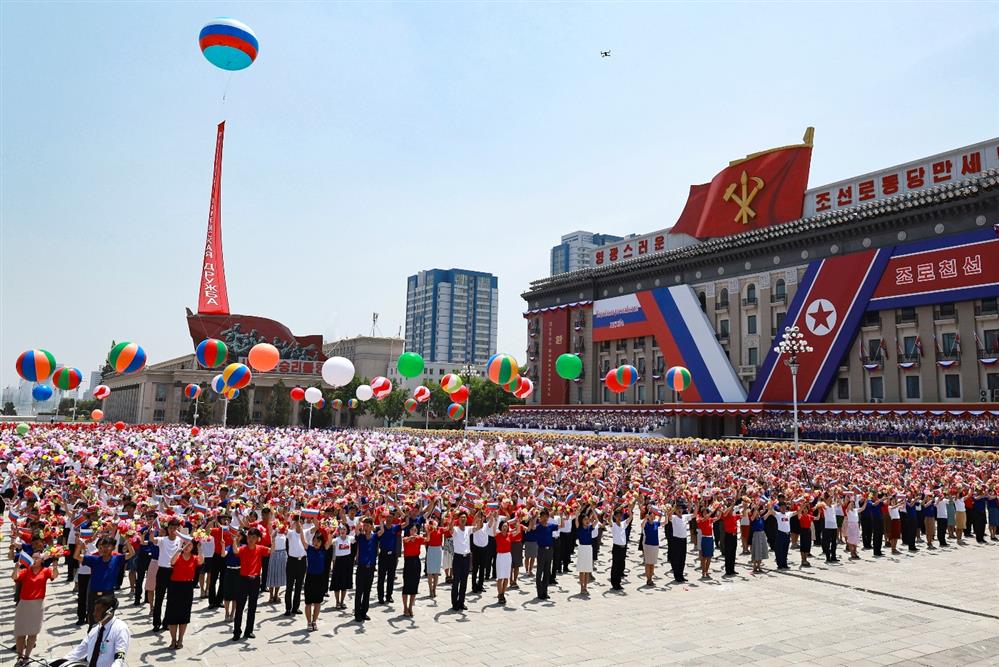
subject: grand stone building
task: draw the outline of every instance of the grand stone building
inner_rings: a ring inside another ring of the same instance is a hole
[[[665,231],[613,250],[617,259],[585,269],[534,281],[527,292],[528,374],[539,388],[529,400],[530,405],[703,403],[754,404],[791,402],[789,371],[772,350],[786,325],[797,324],[816,351],[803,357],[798,382],[799,399],[805,403],[967,403],[999,400],[999,168],[999,139],[806,191],[802,218],[666,250]],[[640,379],[622,394],[611,393],[603,382],[606,372],[623,364],[635,365]],[[554,374],[554,360],[563,353],[577,353],[584,361],[584,376],[567,382]],[[673,364],[690,368],[695,386],[678,397],[665,385],[665,372]]]

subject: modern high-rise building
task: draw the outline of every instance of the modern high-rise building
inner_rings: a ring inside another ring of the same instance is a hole
[[[551,272],[552,276],[585,268],[591,265],[593,252],[595,248],[624,239],[618,236],[580,231],[576,231],[562,236],[561,243],[551,249]]]
[[[461,269],[430,269],[409,277],[407,281],[407,304],[405,334],[407,351],[417,352],[428,362],[484,364],[497,349],[498,305],[498,278],[492,274]]]

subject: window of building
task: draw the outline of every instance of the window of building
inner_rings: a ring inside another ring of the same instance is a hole
[[[643,385],[639,385],[637,391],[637,403],[645,403],[645,391],[646,387]]]
[[[917,375],[907,375],[905,378],[905,386],[906,398],[911,399],[916,399],[920,398],[920,377]]]
[[[645,357],[641,357],[637,359],[637,369],[640,376],[644,376],[646,369]]]
[[[904,354],[908,357],[913,357],[918,355],[918,349],[916,344],[917,336],[906,336],[903,340],[903,344]]]
[[[721,307],[727,308],[729,303],[729,293],[726,288],[722,288],[719,293],[717,304],[720,308]]]
[[[659,383],[656,387],[656,401],[659,403],[663,403],[665,400],[665,385]],[[999,377],[999,374],[996,376]]]
[[[704,292],[698,292],[698,301],[702,310],[702,311],[706,311],[706,296]]]
[[[877,359],[881,354],[881,339],[872,339],[867,341],[867,357],[872,360]]]
[[[599,345],[599,351],[604,352],[609,352],[610,350],[610,342],[608,341],[602,341]]]
[[[582,384],[578,384],[576,388],[577,388],[577,403],[582,404],[583,402],[583,388]]]
[[[153,413],[153,422],[163,422],[165,419],[165,410],[161,409],[155,409]]]
[[[956,307],[954,303],[942,303],[937,306],[936,313],[938,318],[945,318],[954,317],[956,314]]]
[[[916,313],[915,308],[911,307],[906,307],[900,309],[898,314],[897,321],[901,323],[910,323],[916,321]]]
[[[984,350],[989,353],[994,353],[999,352],[999,329],[986,329],[983,333],[983,340]]]
[[[786,300],[786,282],[782,279],[778,279],[775,284],[774,295],[779,300]]]
[[[636,337],[633,342],[633,348],[636,350],[645,350],[645,337]]]
[[[602,362],[602,370],[603,374],[606,374],[610,369],[610,359],[608,358],[604,358]]]
[[[726,336],[730,335],[729,320],[725,319],[719,321],[719,331],[722,336]]]
[[[961,398],[960,376],[957,374],[948,374],[944,376],[945,392],[945,398]]]
[[[626,351],[627,349],[627,342],[625,339],[621,339],[617,341],[616,348],[617,351]]]
[[[880,313],[877,311],[869,311],[865,312],[862,320],[862,326],[867,327],[872,326],[880,326]]]
[[[602,402],[604,403],[608,403],[609,401],[609,390],[605,385],[602,389]]]
[[[986,380],[987,388],[990,392],[994,390],[999,391],[999,373],[988,373],[986,376]]]
[[[775,316],[774,333],[775,336],[780,333],[782,333],[783,323],[786,313],[784,312],[777,312]]]
[[[752,335],[757,333],[757,315],[748,315],[747,318],[747,334]]]
[[[884,400],[884,393],[883,378],[879,376],[873,376],[869,378],[870,393],[871,399]]]
[[[849,400],[849,379],[845,377],[841,377],[837,379],[837,399],[845,400]]]
[[[999,313],[999,297],[983,298],[980,305],[976,310],[977,310],[976,314],[994,314]]]
[[[946,356],[955,356],[958,354],[957,343],[957,334],[952,332],[948,333],[943,333],[941,337],[942,352]]]
[[[747,304],[757,304],[757,290],[755,284],[751,283],[746,287],[746,300]]]
[[[753,366],[758,366],[758,348],[752,347],[748,349],[748,365]]]
[[[168,388],[166,384],[157,383],[154,384],[155,398],[155,402],[165,402],[167,398]]]

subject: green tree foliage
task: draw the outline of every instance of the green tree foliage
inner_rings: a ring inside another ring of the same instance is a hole
[[[226,421],[228,426],[242,426],[248,424],[250,420],[250,412],[248,388],[244,388],[234,400],[229,401]]]
[[[372,412],[377,416],[388,420],[389,424],[393,424],[401,419],[405,413],[404,403],[409,393],[403,389],[394,389],[389,395],[380,400],[376,400],[372,399]]]
[[[471,416],[477,418],[505,412],[511,404],[523,404],[524,401],[503,390],[500,386],[480,377],[473,377],[468,384],[470,388]]]
[[[77,419],[90,420],[90,413],[95,409],[100,409],[102,402],[96,399],[86,399],[77,401],[76,412]]]
[[[17,414],[16,409],[13,402],[8,401],[3,404],[2,412],[0,414],[7,416],[13,416]]]
[[[198,424],[203,425],[212,423],[215,414],[216,402],[214,399],[214,392],[203,390],[198,402]],[[189,424],[194,424],[195,401],[190,401],[185,418],[185,422]],[[218,407],[220,418],[222,407],[220,403]]]
[[[271,426],[287,426],[292,409],[291,405],[290,390],[279,380],[271,389],[266,411],[264,418],[264,424]]]

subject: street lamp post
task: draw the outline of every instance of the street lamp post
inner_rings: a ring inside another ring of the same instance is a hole
[[[797,375],[799,367],[798,355],[811,352],[813,348],[807,342],[797,326],[785,327],[781,339],[773,350],[779,355],[785,355],[784,363],[789,367],[792,378],[793,424],[793,434],[795,447],[799,444],[798,400],[797,395]]]
[[[464,430],[468,431],[468,424],[470,417],[470,411],[471,389],[470,379],[479,375],[478,371],[474,365],[467,363],[460,369],[460,374],[464,382],[468,388],[468,395],[465,406],[465,411]]]

